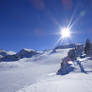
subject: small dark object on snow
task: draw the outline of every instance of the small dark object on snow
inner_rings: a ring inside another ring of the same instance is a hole
[[[69,64],[68,61],[70,61],[70,58],[69,57],[65,57],[62,62],[61,64],[61,68],[58,70],[57,74],[59,75],[63,75],[67,74],[75,69],[74,68],[72,65],[73,64]]]

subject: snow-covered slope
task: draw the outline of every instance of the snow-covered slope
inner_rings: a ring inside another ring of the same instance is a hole
[[[78,45],[82,45],[80,44],[65,44],[63,45],[58,46],[54,49],[65,49],[70,48],[74,48]]]
[[[20,62],[1,62],[0,65],[0,92],[92,92],[92,62],[91,58],[78,59],[80,62],[81,60],[81,65],[83,65],[83,67],[87,73],[85,73],[81,72],[80,66],[78,66],[76,62],[74,65],[76,69],[72,72],[66,75],[60,76],[62,75],[56,75],[56,73],[60,67],[61,59],[66,56],[69,49],[57,49],[55,53],[51,53],[52,51],[53,50],[47,51],[43,52],[45,53],[35,55],[31,58],[24,58],[20,60],[18,61]]]
[[[45,77],[40,79],[40,80],[33,84],[29,86],[23,88],[17,91],[18,92],[92,92],[92,58],[86,58],[82,59],[78,59],[81,63],[81,64],[85,70],[87,72],[82,72],[80,66],[78,66],[75,62],[75,65],[74,65],[76,69],[74,69],[76,70],[66,75],[60,76],[62,75],[57,75],[56,76],[55,71],[46,75]]]
[[[15,54],[17,53],[12,51],[7,51],[0,49],[0,62],[3,61],[10,61],[16,60],[18,59],[14,59],[16,58]]]
[[[71,74],[64,76],[60,77],[62,76],[57,76],[51,75],[53,76],[48,76],[48,79],[46,79],[37,83],[33,84],[18,91],[16,92],[92,92],[92,74],[87,75],[78,73],[79,74]]]
[[[31,58],[32,56],[42,53],[40,51],[36,51],[31,49],[27,49],[25,48],[21,50],[17,53],[11,52],[13,51],[6,51],[2,50],[2,52],[0,58],[1,56],[0,61],[3,62],[4,61],[5,62],[18,61],[19,59],[26,58]]]
[[[0,56],[3,56],[1,57],[8,55],[12,55],[17,54],[15,52],[11,51],[7,51],[0,49]]]
[[[18,56],[20,58],[29,58],[33,56],[33,55],[40,54],[36,51],[31,49],[27,49],[25,48],[23,49],[15,55]]]

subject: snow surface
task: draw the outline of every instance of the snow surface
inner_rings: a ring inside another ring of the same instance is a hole
[[[7,51],[0,49],[0,55],[4,56],[9,55],[13,55],[17,53],[12,51]]]
[[[17,53],[12,51],[7,51],[7,54],[10,55],[15,55]]]
[[[53,50],[47,51],[44,52],[44,53],[37,55],[36,55],[31,58],[24,58],[18,61],[14,62],[1,62],[0,65],[0,92],[92,92],[92,60],[91,58],[79,59],[80,60],[83,67],[87,73],[85,73],[81,72],[80,66],[79,66],[75,63],[74,65],[76,69],[72,72],[66,75],[60,76],[62,75],[56,75],[56,73],[59,69],[60,67],[61,59],[66,56],[69,49],[58,49],[55,53],[51,53],[52,51]]]

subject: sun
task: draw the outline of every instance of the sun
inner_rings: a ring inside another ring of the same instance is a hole
[[[71,35],[70,29],[68,28],[65,28],[61,29],[60,35],[61,33],[61,38],[69,38]]]

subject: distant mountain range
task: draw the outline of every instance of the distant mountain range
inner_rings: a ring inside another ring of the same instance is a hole
[[[79,43],[75,44],[72,44],[60,45],[54,48],[57,49],[63,49],[70,48],[74,48],[79,45],[83,45]]]
[[[30,58],[35,55],[39,54],[43,53],[42,52],[30,49],[25,48],[21,50],[17,53],[12,51],[6,51],[1,49],[0,52],[0,60],[1,62],[6,61],[17,61],[23,58]],[[78,45],[82,45],[80,44],[66,44],[68,45],[64,45],[58,46],[52,50],[52,53],[55,53],[54,50],[59,49],[65,49],[70,48],[74,48]]]
[[[27,49],[25,48],[21,50],[17,53],[9,51],[0,50],[0,61],[16,61],[23,58],[29,58],[33,56],[33,55],[40,54],[39,52],[31,49]]]

